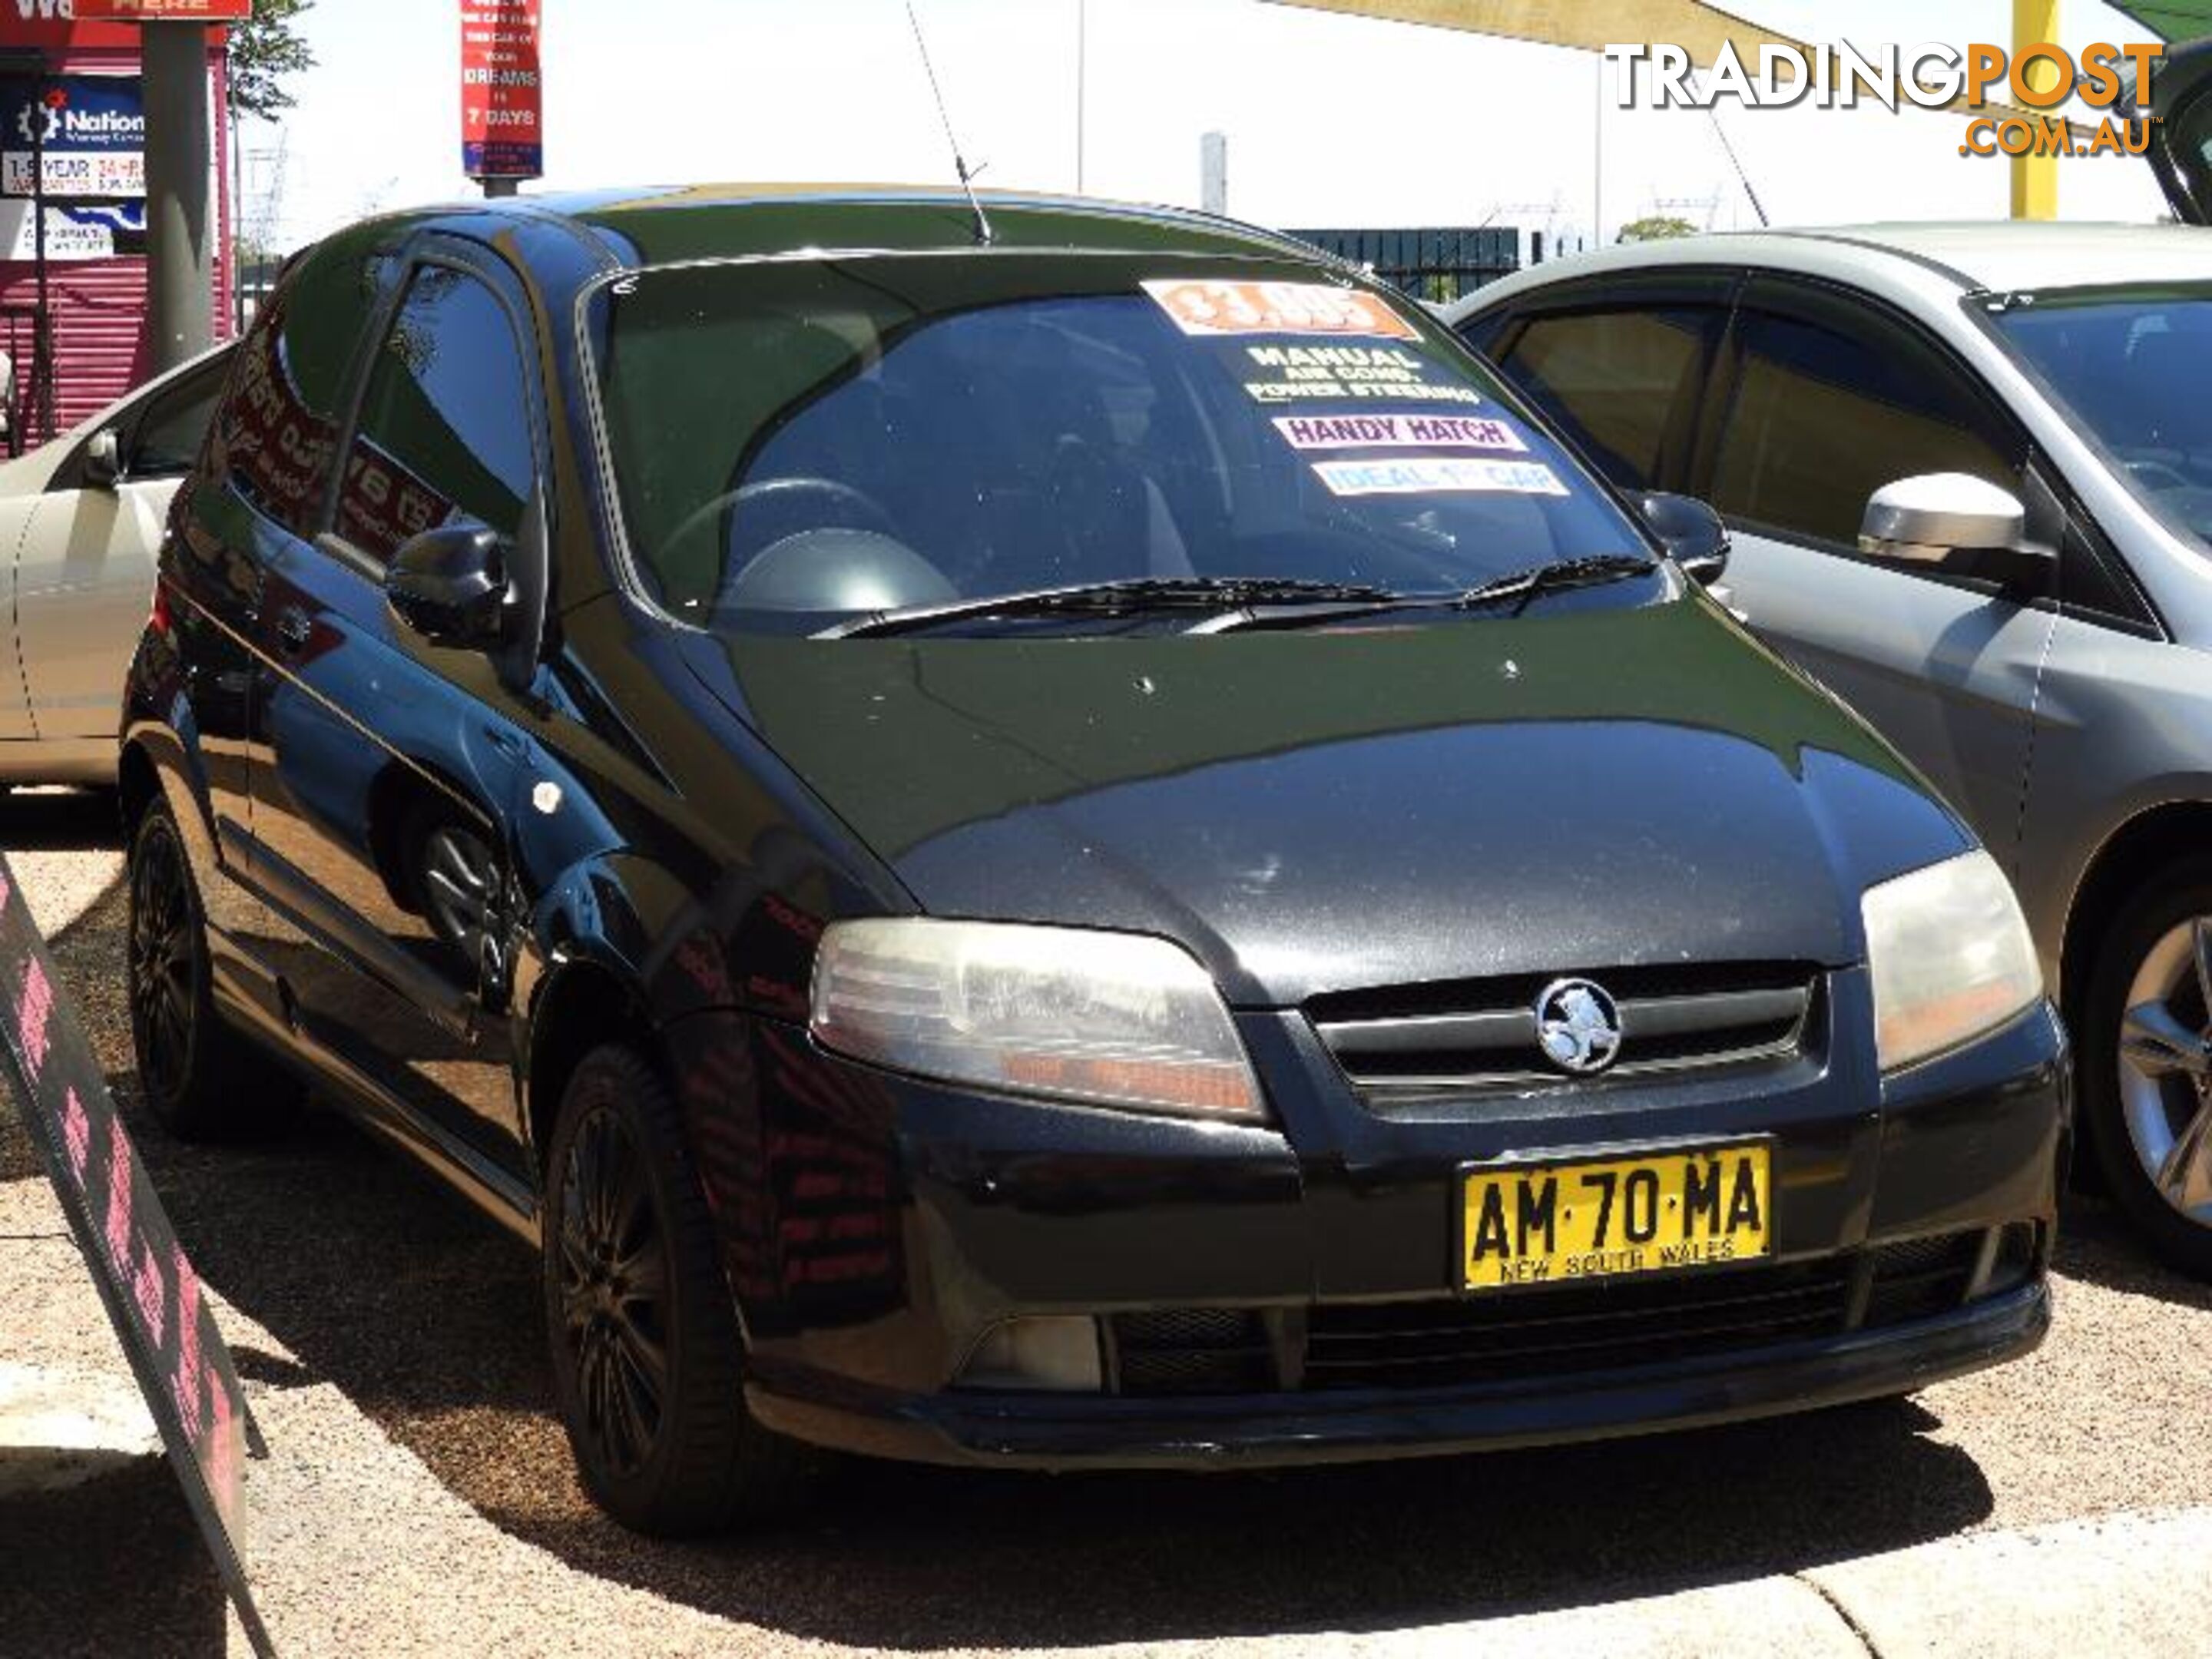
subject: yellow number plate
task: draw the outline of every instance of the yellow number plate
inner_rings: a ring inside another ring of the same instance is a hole
[[[1472,1170],[1466,1175],[1462,1262],[1465,1287],[1474,1291],[1522,1285],[1550,1285],[1667,1270],[1719,1266],[1765,1257],[1771,1249],[1771,1194],[1769,1146],[1762,1143],[1595,1161]]]

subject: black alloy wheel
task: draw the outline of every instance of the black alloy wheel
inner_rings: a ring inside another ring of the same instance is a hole
[[[556,1232],[562,1340],[574,1369],[582,1432],[592,1441],[594,1461],[623,1480],[632,1479],[643,1468],[665,1426],[669,1384],[667,1243],[641,1169],[641,1155],[631,1131],[613,1107],[601,1103],[588,1111],[568,1145]]]
[[[544,1291],[556,1397],[583,1482],[593,1499],[623,1525],[653,1536],[674,1537],[713,1531],[782,1508],[809,1479],[813,1455],[753,1423],[744,1405],[744,1342],[718,1248],[716,1229],[689,1156],[673,1097],[656,1069],[636,1048],[612,1043],[588,1053],[568,1081],[547,1155],[542,1229]]]
[[[126,964],[128,996],[142,1096],[151,1115],[167,1131],[187,1139],[228,1139],[264,1131],[287,1115],[301,1092],[295,1080],[221,1020],[215,1009],[204,913],[180,835],[166,804],[156,803],[142,817],[131,841]]]
[[[177,1097],[190,1073],[201,994],[199,955],[181,848],[166,817],[150,817],[132,862],[129,935],[129,981],[133,1030],[142,1087],[157,1115],[166,1117],[161,1107]]]

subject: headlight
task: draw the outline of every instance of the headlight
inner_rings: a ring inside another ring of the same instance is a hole
[[[1187,952],[1160,939],[1059,928],[914,918],[836,922],[823,932],[812,979],[811,1030],[824,1047],[891,1068],[992,1089],[1096,1103],[1247,1121],[1265,1117],[1260,1091],[1214,982]]]
[[[2034,1002],[2043,993],[2042,977],[2032,939],[2016,898],[1996,862],[1979,849],[1870,888],[1863,899],[1881,1069],[1888,1073],[1961,1044],[2006,1022]]]

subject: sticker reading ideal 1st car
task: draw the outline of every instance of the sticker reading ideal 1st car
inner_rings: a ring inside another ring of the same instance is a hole
[[[1420,338],[1417,331],[1376,295],[1322,283],[1260,282],[1188,278],[1148,280],[1141,286],[1187,336],[1201,337],[1249,335],[1369,337],[1412,341]]]
[[[1564,496],[1569,493],[1549,467],[1541,464],[1455,457],[1408,457],[1378,460],[1314,463],[1314,471],[1331,493],[1341,497],[1440,493],[1498,493]]]

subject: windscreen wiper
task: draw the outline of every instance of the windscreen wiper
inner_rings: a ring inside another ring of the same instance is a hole
[[[1540,594],[1579,586],[1591,586],[1650,574],[1658,568],[1658,562],[1643,555],[1603,554],[1564,559],[1503,576],[1462,592],[1443,603],[1455,609],[1476,609],[1512,599],[1522,600],[1515,613]]]
[[[1239,612],[1254,607],[1307,605],[1384,606],[1401,596],[1372,585],[1285,577],[1191,577],[1127,579],[987,597],[877,612],[837,623],[812,635],[818,640],[889,636],[969,619],[1066,616],[1113,618],[1162,611]]]
[[[1226,633],[1260,628],[1283,629],[1330,624],[1397,611],[1430,609],[1472,610],[1518,599],[1514,615],[1542,593],[1649,574],[1658,568],[1657,562],[1643,556],[1606,554],[1565,559],[1516,572],[1457,592],[1394,594],[1369,603],[1349,603],[1287,614],[1252,609],[1193,631]]]

